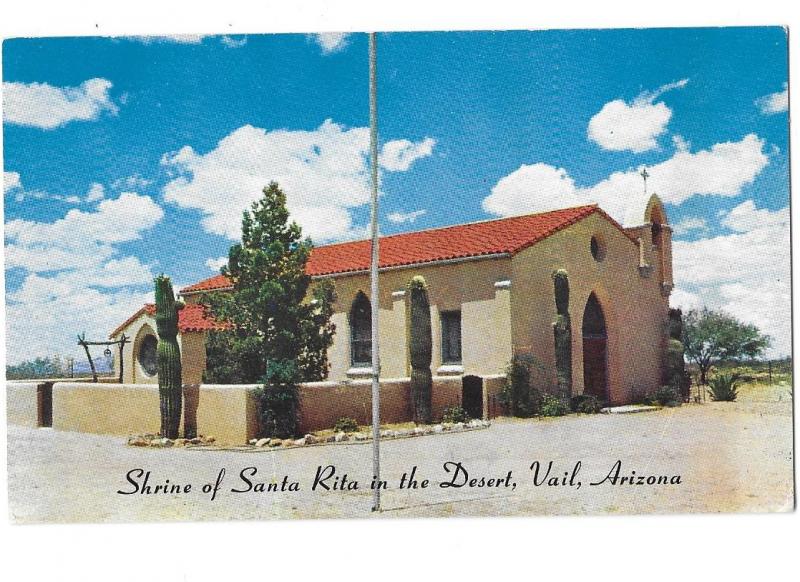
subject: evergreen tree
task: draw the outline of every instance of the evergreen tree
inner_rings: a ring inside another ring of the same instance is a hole
[[[216,318],[231,324],[231,331],[213,333],[209,343],[209,380],[219,382],[225,374],[234,376],[237,382],[262,382],[264,386],[260,396],[262,432],[270,436],[287,437],[295,433],[299,382],[321,380],[328,375],[327,351],[332,343],[335,326],[330,322],[335,296],[332,282],[324,280],[313,287],[311,301],[307,300],[311,279],[304,271],[312,249],[311,239],[302,237],[301,228],[290,218],[285,195],[274,181],[263,192],[263,196],[243,213],[241,243],[231,246],[228,263],[221,271],[232,281],[233,292],[213,294],[207,301]]]

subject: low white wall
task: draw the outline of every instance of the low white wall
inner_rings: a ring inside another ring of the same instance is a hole
[[[41,426],[42,418],[40,417],[39,392],[42,382],[6,382],[7,418],[8,424],[36,427]]]

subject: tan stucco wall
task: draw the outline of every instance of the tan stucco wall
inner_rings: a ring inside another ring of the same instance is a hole
[[[44,385],[40,382],[6,382],[7,423],[10,424],[32,427],[36,427],[41,426],[41,412],[39,403],[40,397],[40,388]]]
[[[570,312],[573,334],[573,394],[583,392],[583,352],[581,328],[584,308],[591,292],[596,294],[604,311],[608,336],[608,377],[611,402],[616,403],[627,401],[634,389],[655,390],[660,382],[662,351],[669,300],[661,295],[661,285],[658,276],[642,277],[639,268],[639,247],[606,219],[594,214],[515,256],[512,261],[512,286],[511,291],[512,333],[515,352],[532,354],[546,367],[551,385],[555,383],[555,359],[552,323],[556,314],[552,277],[553,270],[563,268],[568,271],[570,286]],[[592,235],[598,236],[605,247],[605,255],[602,261],[596,261],[589,250]]]
[[[488,374],[502,372],[511,357],[511,334],[510,293],[508,289],[495,287],[495,283],[508,280],[511,273],[511,258],[498,258],[450,264],[423,266],[413,268],[383,271],[380,275],[380,325],[382,377],[407,377],[409,373],[406,311],[407,294],[402,294],[411,278],[417,275],[423,276],[428,284],[431,313],[433,347],[432,370],[434,374],[442,364],[440,315],[441,311],[462,310],[462,363],[465,373]],[[344,380],[350,367],[350,332],[348,319],[351,306],[359,290],[370,298],[369,276],[364,274],[339,277],[335,279],[337,298],[333,320],[337,329],[333,345],[329,352],[331,366],[329,380]]]
[[[125,346],[123,354],[123,384],[158,384],[158,374],[149,377],[138,362],[138,352],[140,344],[144,337],[150,334],[157,336],[155,318],[147,313],[143,313],[121,331],[130,339],[130,343]],[[178,341],[181,352],[182,378],[184,384],[193,385],[202,383],[202,375],[206,365],[205,332],[187,332],[178,335]],[[118,363],[115,363],[115,377],[119,375]]]
[[[59,382],[53,385],[53,429],[101,434],[126,435],[146,433],[158,433],[160,429],[160,411],[158,386],[153,384],[104,384]],[[197,429],[199,434],[215,437],[220,444],[244,444],[257,434],[256,402],[253,393],[256,386],[241,385],[227,386],[205,385],[200,387],[197,411]]]

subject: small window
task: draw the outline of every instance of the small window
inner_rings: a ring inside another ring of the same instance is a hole
[[[354,367],[367,367],[371,366],[372,355],[371,346],[371,305],[369,299],[360,291],[353,303],[350,314],[351,342],[351,365]]]
[[[144,337],[140,343],[138,355],[138,361],[142,369],[146,375],[151,377],[157,375],[157,340],[155,336],[151,334]]]
[[[605,248],[603,242],[596,236],[592,236],[590,243],[590,250],[593,258],[597,261],[603,261],[605,254]]]
[[[442,344],[442,362],[445,364],[460,364],[462,360],[461,337],[461,311],[441,312]]]

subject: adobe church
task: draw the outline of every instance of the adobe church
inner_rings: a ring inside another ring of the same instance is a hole
[[[545,383],[556,386],[553,322],[557,316],[552,275],[557,270],[566,270],[570,287],[569,312],[572,324],[572,394],[588,393],[612,404],[628,403],[635,393],[655,390],[660,384],[672,280],[671,231],[662,202],[653,194],[633,227],[623,227],[596,205],[590,205],[388,236],[380,238],[380,297],[369,297],[370,240],[347,242],[314,248],[306,269],[313,280],[334,279],[337,298],[334,317],[336,333],[329,355],[331,381],[366,379],[371,375],[371,301],[379,301],[382,380],[410,377],[406,286],[418,274],[427,280],[433,333],[433,377],[485,378],[502,374],[515,354],[531,354],[543,366]],[[201,384],[206,361],[205,336],[219,326],[199,302],[205,292],[230,290],[230,282],[221,274],[180,290],[187,307],[180,311],[179,326],[185,384]],[[146,305],[111,333],[112,340],[124,333],[133,343],[124,358],[124,383],[157,383],[154,306]]]

